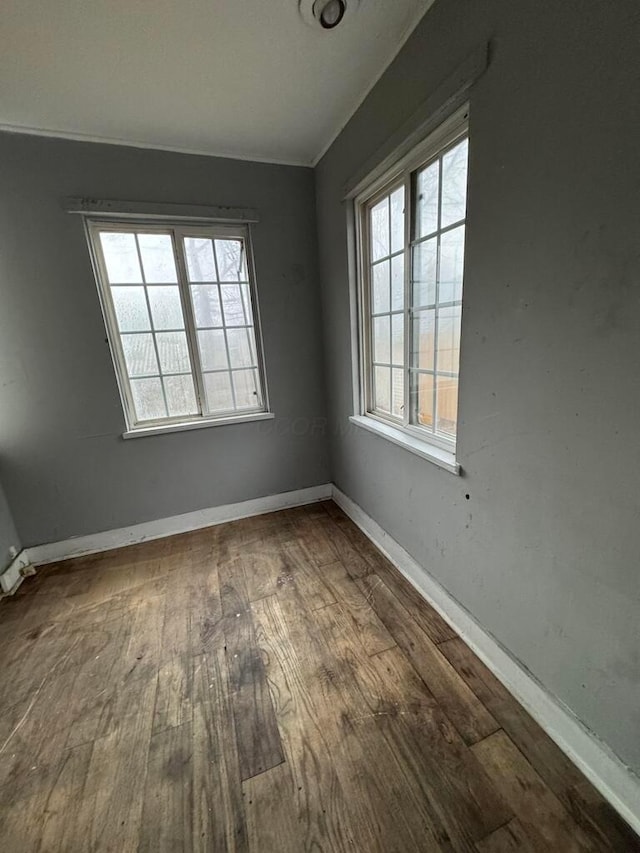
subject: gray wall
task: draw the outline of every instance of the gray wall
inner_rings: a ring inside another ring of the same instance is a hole
[[[312,170],[6,134],[0,136],[0,428],[4,484],[24,546],[103,530],[327,482],[329,478],[326,439],[312,424],[325,413],[318,286],[313,174]],[[269,392],[276,420],[123,440],[124,420],[80,218],[63,213],[60,200],[69,195],[150,201],[257,207],[261,218],[253,233]]]
[[[20,551],[21,545],[11,512],[4,491],[0,483],[0,573],[8,566],[12,559],[9,553],[10,547],[15,547],[17,551]]]
[[[628,763],[640,771],[640,554],[638,417],[640,410],[640,123],[638,103],[640,71],[640,10],[636,0],[541,2],[537,0],[438,0],[317,168],[320,253],[334,481],[400,543],[508,649]],[[459,454],[465,477],[458,478],[377,437],[347,424],[352,404],[345,206],[340,203],[344,185],[479,43],[491,38],[491,67],[472,90],[468,242],[462,337]]]

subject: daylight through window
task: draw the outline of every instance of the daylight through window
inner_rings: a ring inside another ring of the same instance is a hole
[[[389,422],[442,447],[453,447],[456,437],[465,232],[468,147],[467,125],[459,123],[456,129],[414,158],[381,188],[358,199],[361,246],[361,332],[364,344],[363,380],[365,413]]]
[[[255,295],[248,255],[248,233],[244,227],[170,227],[90,222],[88,228],[97,270],[104,312],[129,428],[204,420],[215,420],[265,411],[261,355],[256,327]]]

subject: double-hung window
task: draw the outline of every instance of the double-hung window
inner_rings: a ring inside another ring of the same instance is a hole
[[[108,334],[129,432],[242,420],[258,417],[267,409],[248,227],[243,225],[194,226],[89,220],[87,227]]]
[[[417,439],[455,454],[457,421],[460,340],[464,262],[468,146],[468,125],[465,111],[438,131],[355,199],[360,247],[359,260],[361,367],[361,415],[401,431],[414,443]]]

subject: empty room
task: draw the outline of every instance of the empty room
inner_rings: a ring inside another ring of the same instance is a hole
[[[0,850],[4,853],[599,853],[640,853],[640,207],[640,4],[635,0],[4,0],[0,13]]]

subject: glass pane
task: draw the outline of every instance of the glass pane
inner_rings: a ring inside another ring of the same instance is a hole
[[[100,239],[106,267],[109,284],[120,283],[142,283],[142,278],[134,234],[114,232],[100,232]]]
[[[133,398],[137,421],[142,421],[163,418],[167,416],[161,382],[160,378],[148,378],[144,379],[132,379],[130,383]]]
[[[377,314],[389,312],[389,273],[390,265],[388,259],[372,266],[372,313]]]
[[[404,314],[393,314],[392,319],[391,331],[392,333],[392,363],[398,365],[404,365]]]
[[[245,370],[243,371],[236,371],[232,374],[233,378],[236,400],[236,406],[238,409],[255,408],[259,407],[260,403],[256,382],[256,375],[254,370]]]
[[[393,253],[402,250],[404,246],[404,187],[402,186],[393,192],[390,197],[391,227],[391,252]]]
[[[390,389],[391,371],[388,367],[374,367],[374,408],[386,412],[390,412],[391,387]]]
[[[413,292],[413,306],[417,307],[435,304],[436,292],[437,248],[437,238],[433,238],[414,247],[413,252],[413,266],[412,270]]]
[[[177,283],[177,277],[171,235],[161,234],[137,234],[146,283]]]
[[[134,334],[121,336],[122,347],[129,377],[155,375],[159,373],[153,338],[152,334]]]
[[[455,437],[456,433],[458,393],[458,378],[443,377],[438,375],[437,380],[437,431],[449,438]]]
[[[245,314],[248,322],[253,323],[253,317],[249,285],[247,284],[241,284],[240,288],[242,294],[242,298]]]
[[[386,197],[370,210],[370,221],[371,259],[374,261],[389,255],[389,198]]]
[[[437,161],[416,174],[416,194],[415,229],[414,240],[436,231],[438,227],[438,204],[439,182],[439,165]]]
[[[390,364],[390,319],[389,315],[373,318],[373,358],[374,362]]]
[[[204,385],[207,409],[208,413],[233,410],[234,406],[231,385],[230,375],[226,372],[222,373],[211,373],[203,374]]]
[[[156,339],[161,369],[162,373],[179,373],[190,372],[191,368],[190,360],[186,335],[184,332],[163,332],[156,335]]]
[[[429,427],[433,426],[433,374],[417,374],[417,391],[416,420],[418,424]]]
[[[251,351],[252,364],[258,366],[257,352],[257,348],[255,331],[254,327],[247,327],[247,333],[249,340],[250,351]]]
[[[224,240],[216,239],[215,244],[216,255],[218,266],[219,281],[248,281],[245,262],[245,254],[243,250],[243,243],[239,240]]]
[[[423,369],[433,369],[434,365],[435,333],[435,309],[419,311],[415,313],[413,321],[413,330],[411,360],[411,366]]]
[[[191,285],[191,292],[195,318],[196,327],[203,327],[222,326],[223,324],[219,293],[219,289],[217,285]]]
[[[149,286],[148,294],[154,328],[158,330],[169,329],[184,329],[184,323],[179,291],[178,287],[168,286]]]
[[[227,325],[244,325],[246,321],[245,318],[240,286],[239,285],[223,284],[221,288],[222,303],[225,323]]]
[[[203,370],[215,370],[228,368],[227,356],[224,330],[211,330],[199,331],[198,336],[200,355]]]
[[[438,357],[437,366],[439,371],[457,373],[459,368],[460,331],[462,306],[453,307],[440,309],[438,316],[438,334],[437,351]]]
[[[403,418],[404,404],[404,371],[401,369],[392,369],[392,414],[399,418]]]
[[[213,243],[211,239],[207,238],[186,237],[184,241],[185,252],[187,261],[188,274],[190,282],[213,282],[217,281],[213,250]]]
[[[123,332],[138,331],[145,331],[151,328],[146,299],[143,287],[111,287],[111,293],[119,329]]]
[[[252,344],[252,329],[241,328],[239,329],[230,329],[227,333],[227,339],[229,351],[229,355],[232,368],[250,367],[256,365],[254,354],[255,350]]]
[[[463,225],[441,235],[439,281],[439,295],[438,299],[440,303],[462,300],[462,292],[464,261],[465,225]]]
[[[170,416],[175,417],[198,413],[198,409],[192,376],[190,375],[181,375],[164,377],[163,380],[168,408]]]
[[[468,142],[466,138],[443,156],[442,161],[442,194],[441,227],[445,227],[457,221],[464,219],[466,208],[467,169],[468,157]]]
[[[398,255],[391,260],[391,310],[402,310],[404,307],[404,255]]]

